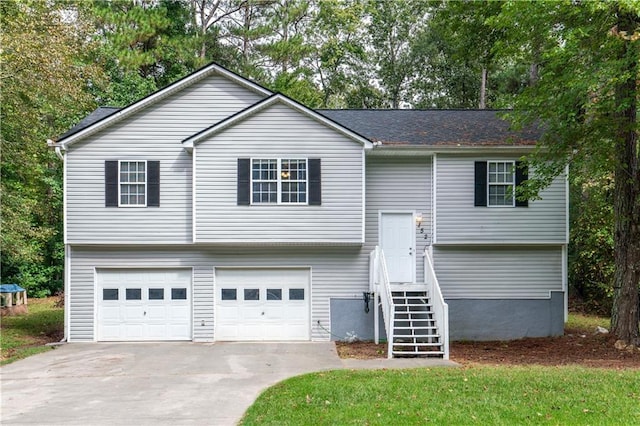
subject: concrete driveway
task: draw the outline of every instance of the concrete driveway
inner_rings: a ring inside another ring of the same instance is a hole
[[[31,357],[0,368],[2,402],[0,416],[2,424],[80,424],[85,425],[108,424],[165,424],[234,425],[263,389],[286,378],[307,372],[345,368],[396,368],[456,364],[440,360],[377,360],[373,361],[339,360],[333,343],[306,343],[217,343],[213,344],[165,343],[68,344],[49,352]]]

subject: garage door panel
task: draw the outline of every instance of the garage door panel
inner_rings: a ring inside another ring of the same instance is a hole
[[[310,325],[309,316],[310,269],[232,269],[216,268],[216,340],[310,340]],[[289,295],[293,295],[292,301]]]
[[[98,305],[98,340],[118,341],[155,340],[191,340],[191,320],[192,316],[190,296],[191,280],[191,271],[186,269],[176,270],[149,269],[131,270],[121,270],[99,269],[97,275],[99,300]]]

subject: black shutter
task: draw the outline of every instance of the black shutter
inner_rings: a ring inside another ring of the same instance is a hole
[[[118,161],[105,161],[105,207],[118,207]]]
[[[250,205],[250,159],[241,158],[237,160],[237,205]]]
[[[150,207],[160,207],[160,161],[147,161],[147,206]]]
[[[522,183],[528,179],[528,167],[525,162],[520,161],[516,161],[516,174],[515,178],[516,188],[522,184]],[[516,207],[528,207],[528,200],[518,200],[516,197],[515,204]]]
[[[487,161],[475,161],[475,187],[474,206],[487,206]]]
[[[308,159],[309,175],[309,196],[308,205],[321,205],[321,159]]]

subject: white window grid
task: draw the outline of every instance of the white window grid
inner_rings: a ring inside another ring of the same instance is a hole
[[[146,207],[147,179],[147,172],[146,161],[133,161],[121,160],[119,163],[119,196],[119,206],[130,207]]]
[[[252,204],[307,204],[308,200],[308,163],[307,159],[251,159],[251,200]]]
[[[307,203],[307,160],[281,160],[280,164],[281,168],[279,175],[281,180],[280,184],[281,192],[281,203]]]
[[[487,170],[488,176],[487,180],[488,196],[488,201],[487,205],[491,207],[515,207],[515,161],[489,161]]]

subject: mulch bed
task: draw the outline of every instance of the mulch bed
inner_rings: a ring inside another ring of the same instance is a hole
[[[631,352],[618,350],[614,347],[615,337],[605,334],[586,333],[568,329],[563,336],[546,338],[527,338],[509,341],[473,342],[452,342],[450,349],[450,359],[463,365],[478,364],[501,365],[538,365],[553,366],[576,365],[591,367],[619,369],[626,368],[640,368],[640,351]],[[376,345],[372,342],[356,342],[352,343],[336,342],[338,353],[342,358],[354,358],[365,359],[386,357],[386,344]]]

